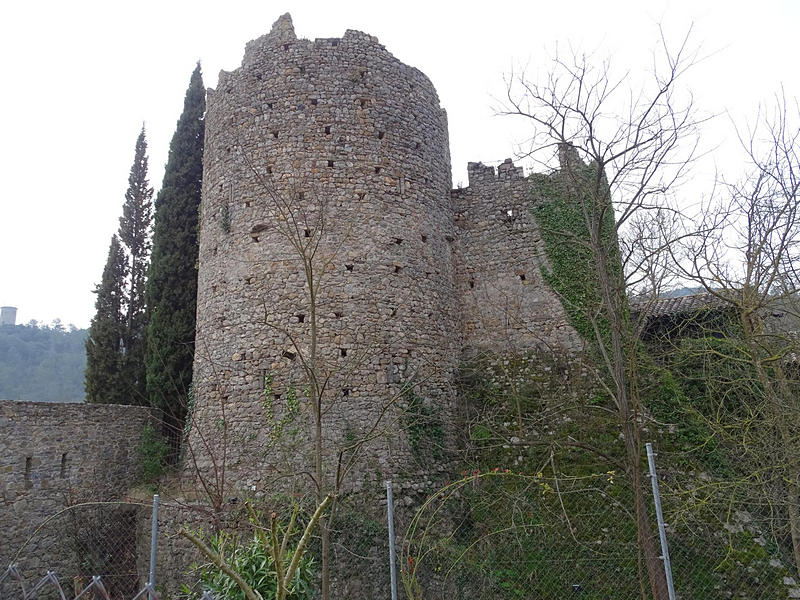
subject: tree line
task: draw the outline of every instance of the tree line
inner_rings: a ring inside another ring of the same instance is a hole
[[[86,359],[84,350],[87,330],[75,328],[72,324],[65,328],[58,319],[49,326],[32,321],[26,325],[0,326],[0,399],[45,402],[80,402],[84,396],[83,375]]]
[[[111,238],[107,260],[99,283],[94,290],[96,314],[92,320],[85,346],[86,352],[85,386],[87,402],[151,406],[161,411],[166,436],[177,444],[183,427],[192,377],[197,281],[196,263],[198,255],[197,228],[201,189],[204,130],[205,92],[199,62],[191,76],[182,113],[172,139],[162,186],[153,203],[153,189],[149,184],[146,134],[143,127],[137,139],[118,231]]]

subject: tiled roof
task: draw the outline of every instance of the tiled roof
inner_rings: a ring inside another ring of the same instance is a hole
[[[705,292],[695,294],[644,300],[640,301],[632,300],[631,305],[631,311],[647,318],[657,318],[669,315],[676,315],[696,312],[712,308],[720,309],[725,307],[726,303],[716,295]]]

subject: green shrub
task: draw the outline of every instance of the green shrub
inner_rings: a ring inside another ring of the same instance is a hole
[[[222,532],[211,537],[210,545],[213,550],[226,558],[226,562],[265,600],[272,600],[276,599],[277,582],[273,559],[269,549],[264,547],[256,535],[248,545],[240,545],[237,536]],[[217,600],[246,600],[245,594],[233,580],[210,562],[199,567],[201,587],[209,590]],[[313,597],[314,561],[311,556],[302,556],[287,595],[287,600],[309,600]],[[291,561],[294,552],[290,549],[285,560],[287,564]]]
[[[142,469],[142,478],[145,483],[155,483],[164,473],[167,465],[168,447],[165,441],[156,431],[151,424],[148,423],[142,432],[140,448]]]

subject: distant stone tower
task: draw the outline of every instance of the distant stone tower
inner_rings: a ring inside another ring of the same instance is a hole
[[[314,433],[306,367],[311,363],[325,390],[323,435],[328,479],[336,477],[337,454],[367,436],[370,440],[344,488],[367,488],[386,478],[413,482],[420,494],[446,469],[448,442],[457,411],[456,380],[461,360],[477,355],[559,358],[581,346],[556,296],[543,284],[537,250],[541,243],[529,209],[534,198],[531,183],[509,159],[497,169],[471,162],[468,189],[452,190],[446,116],[431,82],[419,71],[397,61],[373,36],[350,30],[340,39],[297,40],[289,15],[282,16],[268,34],[248,44],[240,69],[220,75],[217,89],[208,91],[201,223],[193,416],[189,444],[200,469],[214,469],[214,456],[225,456],[227,482],[256,493],[288,487],[286,474],[307,472],[312,463]]]
[[[301,364],[313,357],[326,382],[324,443],[328,457],[367,434],[390,402],[397,400],[379,426],[388,430],[369,443],[368,458],[351,474],[349,488],[418,468],[397,406],[425,402],[446,422],[453,403],[453,382],[459,359],[460,341],[453,249],[456,236],[450,197],[451,177],[446,116],[431,82],[418,70],[398,62],[373,36],[348,30],[342,39],[297,40],[289,15],[282,16],[267,35],[248,44],[241,67],[232,73],[221,72],[217,89],[208,91],[200,245],[196,352],[194,378],[195,405],[191,446],[204,449],[217,441],[213,423],[228,424],[228,476],[251,489],[269,487],[271,477],[284,477],[289,464],[297,470],[309,469],[312,437],[306,377]],[[316,286],[313,308],[306,276],[310,270]],[[398,396],[405,385],[414,384],[414,392]],[[200,463],[211,468],[207,455]]]
[[[0,326],[8,325],[13,327],[16,323],[16,318],[17,308],[10,306],[4,306],[0,308]]]

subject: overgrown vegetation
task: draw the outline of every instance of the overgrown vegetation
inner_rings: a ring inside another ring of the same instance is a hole
[[[158,431],[149,423],[148,423],[142,433],[140,449],[141,457],[142,479],[144,483],[151,484],[155,484],[166,471],[168,463],[168,446]]]
[[[256,535],[248,542],[243,542],[234,534],[223,532],[211,536],[210,547],[214,552],[224,557],[228,565],[264,600],[275,600],[277,596],[277,573],[270,548],[264,546],[260,538]],[[205,563],[197,567],[199,586],[212,592],[213,597],[222,600],[246,600],[246,594],[232,577],[222,571],[212,563]],[[312,557],[304,556],[300,561],[287,591],[286,600],[312,600],[314,589],[313,585],[315,564]],[[187,596],[199,599],[199,594],[193,593],[187,588]],[[293,557],[293,552],[289,551],[286,557],[290,562]]]
[[[408,387],[403,394],[403,399],[407,404],[404,414],[405,426],[411,449],[417,461],[424,465],[433,464],[442,458],[444,445],[444,433],[439,411],[425,402],[412,387]]]
[[[785,240],[794,239],[797,185],[794,174],[796,133],[779,120],[768,131],[775,145],[765,161],[756,161],[755,191],[734,186],[732,198],[743,207],[742,214],[714,213],[697,230],[704,243],[693,246],[686,272],[735,313],[730,328],[687,328],[668,350],[641,342],[648,323],[632,317],[627,293],[646,280],[652,298],[659,293],[669,248],[681,238],[672,231],[667,192],[691,161],[696,130],[690,98],[675,95],[675,82],[690,64],[683,46],[666,58],[666,71],[649,92],[632,94],[632,105],[607,122],[604,111],[623,83],[610,79],[607,63],[598,69],[583,56],[555,60],[554,71],[539,84],[515,75],[509,87],[509,113],[528,119],[544,152],[557,147],[560,170],[532,177],[533,213],[541,236],[543,277],[561,300],[570,322],[586,342],[590,388],[539,387],[524,369],[511,368],[519,358],[505,356],[474,368],[460,381],[474,411],[467,425],[471,453],[465,478],[441,490],[423,508],[409,532],[405,579],[410,598],[423,597],[420,581],[466,597],[521,597],[532,592],[557,597],[580,590],[584,597],[668,598],[666,579],[656,539],[643,441],[657,443],[677,588],[685,597],[780,597],[793,582],[792,550],[800,547],[800,517],[797,513],[796,413],[791,344],[766,325],[772,284],[783,297],[796,295],[795,270],[789,265],[797,250]],[[729,267],[717,251],[732,236],[717,227],[724,221],[751,236],[736,247],[744,252],[744,284],[731,284]],[[487,476],[508,471],[539,481],[539,485],[489,485]],[[566,580],[588,565],[587,582],[571,589]],[[620,244],[620,230],[627,226],[635,235]],[[615,484],[606,490],[597,483],[604,475]],[[620,510],[610,519],[602,512],[610,505]],[[511,547],[522,565],[503,553]],[[470,582],[460,588],[456,578],[463,574]],[[570,571],[559,561],[570,556]],[[577,482],[595,481],[584,490]],[[608,536],[622,536],[605,545]]]
[[[542,262],[542,271],[545,282],[557,293],[568,315],[571,324],[585,340],[593,341],[598,334],[606,346],[609,342],[609,323],[601,311],[602,301],[598,284],[597,262],[592,249],[586,242],[590,239],[590,233],[579,202],[570,201],[569,180],[564,174],[550,176],[534,173],[531,177],[533,201],[531,209],[540,231],[545,248],[546,259]],[[616,237],[613,211],[604,211],[600,233],[601,242],[611,259],[614,275],[620,276],[621,266]],[[581,185],[591,185],[592,168],[578,161],[570,177]],[[584,243],[574,243],[579,239]]]

